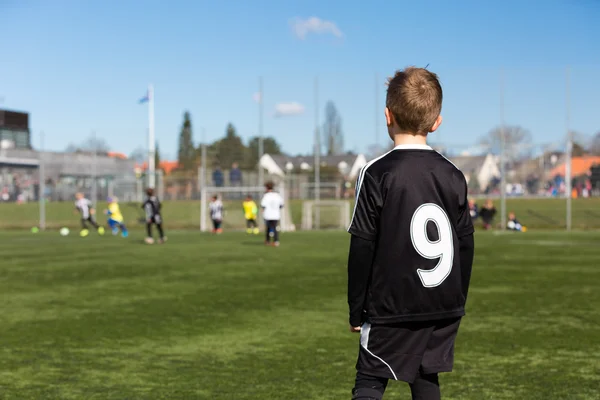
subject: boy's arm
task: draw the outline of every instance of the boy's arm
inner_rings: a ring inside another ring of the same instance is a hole
[[[364,322],[363,316],[370,280],[372,265],[375,255],[376,242],[378,237],[379,221],[383,200],[379,185],[367,171],[363,170],[359,175],[356,188],[356,201],[351,223],[348,232],[352,234],[348,262],[348,290],[349,320],[351,327],[351,331],[358,331],[358,327]]]
[[[349,315],[349,322],[351,327],[359,327],[364,322],[363,316],[371,269],[373,259],[375,250],[375,242],[366,240],[352,234],[351,238],[348,262],[348,293]]]
[[[458,238],[461,275],[462,291],[466,301],[470,282],[474,253],[474,229],[470,215],[470,211],[467,198],[467,185],[465,180],[463,179],[462,184],[465,186],[460,197],[459,212],[456,230]]]
[[[466,302],[469,287],[472,269],[474,254],[474,237],[473,233],[466,236],[459,237],[459,252],[460,256],[461,276],[462,290]]]

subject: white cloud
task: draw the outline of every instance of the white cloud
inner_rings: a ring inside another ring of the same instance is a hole
[[[331,21],[323,20],[317,17],[311,17],[304,19],[297,17],[290,22],[293,33],[300,39],[304,40],[309,33],[320,34],[330,34],[338,38],[342,38],[343,34],[336,24]]]
[[[260,92],[255,92],[253,95],[253,99],[256,103],[260,103],[261,101],[261,97],[262,97]]]
[[[303,114],[305,109],[303,105],[297,102],[284,102],[278,103],[275,107],[275,117],[298,115]]]

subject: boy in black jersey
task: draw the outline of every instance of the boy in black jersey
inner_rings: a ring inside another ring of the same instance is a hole
[[[154,194],[154,189],[148,188],[146,191],[147,197],[142,207],[145,211],[146,217],[147,234],[146,243],[150,244],[154,243],[152,231],[152,225],[156,225],[157,229],[159,233],[159,243],[163,243],[167,240],[163,230],[162,223],[163,222],[161,214],[161,204],[157,197]]]
[[[370,162],[362,170],[356,183],[356,202],[350,227],[351,239],[348,264],[348,294],[350,331],[361,333],[353,400],[381,400],[389,379],[407,381],[410,385],[413,399],[436,400],[441,398],[437,373],[451,371],[453,366],[454,342],[465,306],[471,273],[474,249],[473,230],[467,196],[467,186],[464,175],[449,161],[426,144],[427,134],[436,130],[441,124],[442,89],[436,75],[422,68],[407,68],[389,79],[385,112],[389,134],[396,146],[393,150]]]

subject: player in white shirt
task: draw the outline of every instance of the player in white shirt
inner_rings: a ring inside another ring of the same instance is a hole
[[[97,224],[94,218],[95,210],[92,202],[88,199],[84,197],[83,193],[76,193],[76,199],[75,206],[76,212],[79,212],[81,216],[81,223],[82,227],[81,236],[87,236],[89,232],[88,229],[88,223],[92,225],[92,227],[96,229],[99,234],[104,234],[104,228]]]
[[[222,234],[222,224],[224,209],[222,202],[216,195],[212,197],[212,201],[209,203],[209,207],[212,223],[213,221],[213,233],[218,234]]]
[[[265,245],[271,245],[271,239],[273,239],[273,246],[279,246],[279,238],[278,225],[281,218],[281,210],[284,205],[283,199],[279,193],[273,191],[274,186],[273,182],[267,182],[265,185],[266,191],[261,201],[262,214],[266,224],[266,238]]]

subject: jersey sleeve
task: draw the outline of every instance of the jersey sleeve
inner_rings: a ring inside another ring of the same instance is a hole
[[[461,182],[462,184],[461,193],[459,193],[459,210],[457,223],[456,227],[456,231],[459,238],[470,235],[474,232],[474,228],[472,222],[468,201],[468,193],[467,184],[463,174],[461,172]]]
[[[357,182],[356,197],[353,215],[348,232],[363,239],[372,241],[376,240],[378,233],[380,213],[383,202],[379,185],[367,171],[363,171],[359,176],[359,181]]]

